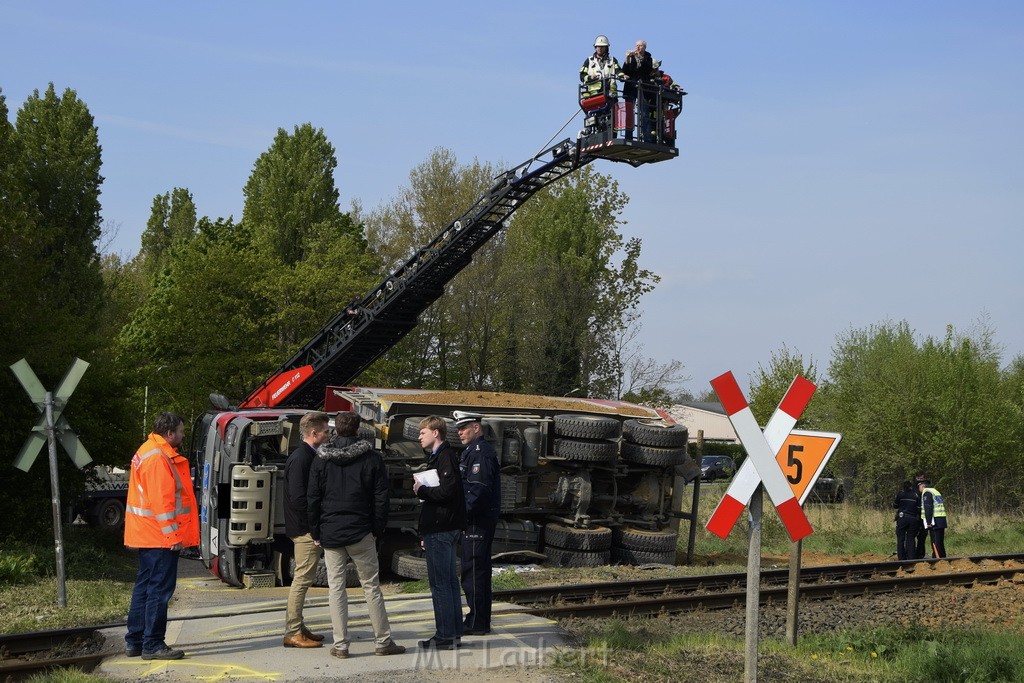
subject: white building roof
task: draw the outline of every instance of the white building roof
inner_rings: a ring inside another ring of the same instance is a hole
[[[739,443],[739,440],[727,416],[722,412],[705,408],[679,404],[670,407],[667,411],[677,423],[685,425],[689,432],[689,441],[696,442],[699,430],[704,430],[704,441],[715,441],[733,443]]]

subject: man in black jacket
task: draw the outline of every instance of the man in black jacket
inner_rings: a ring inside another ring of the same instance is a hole
[[[435,636],[418,644],[425,649],[452,650],[463,634],[462,603],[456,561],[456,548],[461,530],[465,529],[466,516],[464,492],[459,467],[459,452],[447,442],[447,422],[439,416],[431,416],[419,421],[419,444],[430,453],[427,458],[428,472],[436,472],[437,484],[414,482],[413,491],[423,501],[418,530],[422,534],[435,621]]]
[[[330,435],[328,414],[322,412],[312,411],[303,415],[299,423],[301,443],[290,455],[286,463],[284,473],[286,496],[284,511],[286,535],[292,540],[294,547],[295,570],[288,596],[286,623],[286,632],[282,642],[285,647],[316,648],[322,645],[323,636],[312,632],[306,628],[303,619],[304,602],[307,592],[313,581],[320,556],[320,550],[310,534],[306,499],[310,468],[316,457],[316,448],[326,442]]]
[[[483,437],[482,414],[455,411],[453,415],[460,439],[465,446],[461,457],[460,468],[466,502],[466,529],[462,543],[462,584],[468,606],[464,631],[465,635],[485,635],[491,631],[492,573],[491,551],[500,509],[501,496],[499,463],[494,448]]]
[[[375,655],[402,654],[406,649],[393,641],[380,586],[376,539],[383,534],[387,521],[389,497],[386,470],[382,455],[366,441],[356,437],[360,418],[353,412],[342,412],[335,417],[336,437],[318,449],[318,456],[311,468],[307,495],[309,519],[313,540],[324,548],[328,574],[329,600],[334,640],[331,655],[348,659],[349,653],[346,565],[350,557],[354,563],[363,589],[376,644]]]
[[[625,138],[628,140],[633,138],[633,110],[638,97],[639,83],[649,83],[653,70],[653,62],[651,54],[647,50],[646,40],[638,40],[635,45],[635,49],[627,53],[622,66],[622,71],[627,79],[623,89],[624,100],[627,104],[626,109],[627,115]],[[646,99],[642,99],[639,119],[642,125],[646,125],[649,114]],[[641,129],[641,133],[645,133],[645,129]]]
[[[911,560],[916,559],[916,541],[918,530],[921,525],[920,514],[920,498],[910,481],[905,481],[900,492],[896,494],[893,505],[897,511],[895,516],[898,560]]]

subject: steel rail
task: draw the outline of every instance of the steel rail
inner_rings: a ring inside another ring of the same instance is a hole
[[[638,580],[494,590],[493,599],[521,604],[534,604],[592,600],[603,597],[647,595],[698,590],[724,590],[731,587],[746,587],[746,572]],[[1014,561],[1024,562],[1024,554],[1000,555],[902,561],[890,561],[849,565],[830,565],[801,568],[801,584],[874,577],[880,575],[895,575],[902,571],[911,570],[921,562],[933,565],[965,560],[978,564],[985,561],[999,562]],[[788,569],[770,569],[761,572],[762,585],[785,584],[788,580]]]
[[[745,605],[746,590],[730,589],[705,592],[668,593],[654,597],[626,596],[620,600],[539,605],[518,610],[523,613],[551,618],[617,616],[635,616],[684,612],[699,609],[718,609]],[[977,583],[994,583],[1022,572],[1024,568],[1001,568],[975,571],[920,575],[893,576],[877,579],[802,585],[800,591],[802,599],[812,600],[843,596],[848,597],[888,593],[903,590],[915,590],[928,587],[973,585]],[[769,586],[760,589],[760,604],[785,603],[788,588],[784,586]]]

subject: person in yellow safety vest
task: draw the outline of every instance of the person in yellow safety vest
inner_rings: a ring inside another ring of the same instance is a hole
[[[617,97],[617,86],[616,79],[625,79],[625,75],[616,59],[610,55],[610,46],[607,37],[603,35],[598,35],[594,43],[595,52],[585,60],[580,71],[580,82],[586,84],[586,96],[593,96],[602,93],[604,82],[608,81],[608,95],[612,98]]]
[[[918,488],[921,494],[921,515],[924,526],[929,531],[933,552],[932,558],[943,558],[947,556],[944,544],[944,534],[947,527],[947,520],[943,497],[939,491],[932,487],[929,481],[923,480],[918,482]]]
[[[199,525],[196,500],[190,476],[189,461],[176,451],[184,439],[184,425],[180,417],[173,413],[165,412],[159,415],[147,440],[132,457],[126,507],[124,545],[138,550],[138,571],[127,619],[126,655],[130,657],[140,656],[146,660],[174,660],[184,656],[183,650],[170,648],[165,641],[168,604],[176,586],[178,556],[183,548],[196,546],[199,542]]]

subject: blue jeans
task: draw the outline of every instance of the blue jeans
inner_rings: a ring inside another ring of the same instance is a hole
[[[444,531],[428,534],[423,537],[429,585],[432,598],[436,632],[436,637],[441,640],[452,640],[463,635],[464,627],[461,596],[456,561],[456,546],[460,531]]]
[[[173,551],[167,548],[139,548],[138,553],[138,573],[132,596],[127,622],[126,647],[132,650],[141,649],[143,653],[153,653],[166,647],[165,638],[167,619],[167,608],[176,586],[177,567],[180,551]]]

